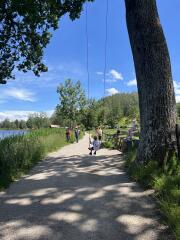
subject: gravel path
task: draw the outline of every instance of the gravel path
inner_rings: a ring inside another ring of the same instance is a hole
[[[12,184],[8,190],[0,193],[0,239],[3,240],[127,240],[133,239],[138,240],[171,239],[164,234],[166,228],[161,225],[153,201],[150,196],[153,191],[145,191],[138,187],[137,184],[129,180],[122,168],[122,163],[121,156],[118,151],[102,149],[98,152],[97,156],[89,156],[87,148],[88,142],[87,134],[78,144],[69,145],[54,153],[50,154],[46,160],[40,163],[26,176],[19,181]]]

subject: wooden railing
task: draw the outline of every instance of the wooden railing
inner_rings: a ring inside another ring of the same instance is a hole
[[[103,133],[103,141],[110,141],[116,138],[117,134],[115,133],[113,134]],[[123,130],[125,129],[121,130],[120,128],[120,134],[119,134],[121,138],[121,135],[127,135],[128,131],[129,130]],[[139,136],[139,130],[133,132],[133,136]],[[124,138],[123,136],[122,138]]]
[[[128,150],[132,147],[134,146],[138,146],[139,142],[139,140],[132,139],[127,141],[125,139],[127,138],[122,135],[126,135],[127,133],[127,131],[123,130],[121,131],[120,129],[120,133],[119,135],[115,134],[111,134],[103,133],[103,140],[104,142],[109,141],[113,143],[115,148],[119,150],[124,151],[124,152]],[[139,131],[135,131],[133,134],[133,136],[139,136]]]
[[[176,136],[177,150],[178,158],[180,161],[180,125],[178,124],[176,124]],[[108,141],[115,142],[116,140],[116,134],[111,134],[103,133],[103,141]],[[124,128],[122,131],[120,128],[120,137],[123,141],[124,137],[121,137],[122,133],[124,134],[128,132],[127,131],[125,132]],[[134,141],[138,146],[138,140],[133,140],[129,142],[132,142],[128,144],[131,144],[129,145],[133,144]],[[132,135],[137,136],[139,135],[139,131],[137,131]]]

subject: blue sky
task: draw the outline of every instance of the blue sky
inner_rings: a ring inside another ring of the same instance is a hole
[[[84,89],[87,93],[86,51],[85,22],[85,14],[82,13],[81,18],[73,22],[66,16],[60,21],[59,28],[53,35],[50,43],[45,50],[44,61],[49,68],[48,72],[43,74],[38,78],[31,73],[26,74],[15,71],[16,79],[11,80],[5,85],[0,85],[1,96],[0,97],[0,121],[6,117],[13,119],[17,118],[21,119],[25,119],[29,113],[43,111],[50,114],[58,103],[58,96],[56,92],[57,86],[61,83],[63,83],[65,79],[70,78],[74,81],[80,80]],[[126,27],[125,16],[125,8],[123,0],[111,0],[109,3],[108,28],[107,57],[106,90],[106,96],[118,92],[129,92],[136,91],[136,84],[134,66]],[[89,44],[89,59],[90,81],[90,96],[98,99],[103,96],[103,77],[102,73],[104,69],[105,22],[106,0],[97,0],[93,3],[88,3],[88,22]],[[157,0],[158,8],[161,20],[167,41],[171,59],[174,83],[177,101],[180,101],[180,36],[178,24],[180,21],[179,8],[180,10],[180,0],[175,0],[171,1],[165,0]]]

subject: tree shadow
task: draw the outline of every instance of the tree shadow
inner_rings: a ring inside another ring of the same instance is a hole
[[[102,239],[107,240],[116,240],[120,239],[125,240],[138,239],[172,239],[167,233],[167,228],[160,223],[160,218],[155,209],[156,206],[150,196],[152,191],[143,191],[136,183],[129,180],[122,167],[121,155],[107,156],[90,156],[84,155],[69,157],[63,156],[55,158],[51,157],[40,163],[26,176],[19,181],[12,184],[8,190],[0,196],[0,239],[5,240],[10,239],[23,240],[30,239],[47,240],[45,239],[58,240],[98,240]]]

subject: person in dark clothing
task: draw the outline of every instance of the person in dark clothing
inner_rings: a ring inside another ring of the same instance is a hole
[[[69,142],[70,140],[70,132],[71,134],[70,128],[67,128],[66,131],[66,141]]]
[[[78,144],[79,138],[79,136],[80,132],[78,128],[76,127],[74,131],[76,141]]]

